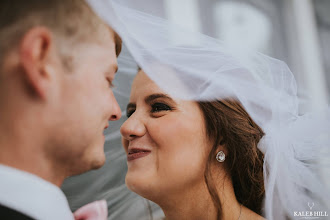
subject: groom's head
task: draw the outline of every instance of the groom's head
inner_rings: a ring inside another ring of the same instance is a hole
[[[0,0],[0,109],[1,131],[4,137],[15,137],[18,144],[5,151],[15,150],[16,154],[23,151],[28,162],[30,153],[33,157],[38,156],[51,163],[68,174],[76,174],[91,169],[100,167],[105,162],[103,130],[108,126],[108,120],[118,120],[121,116],[121,112],[110,86],[117,70],[117,59],[121,46],[120,38],[94,13],[83,0]],[[7,147],[0,145],[0,149]]]

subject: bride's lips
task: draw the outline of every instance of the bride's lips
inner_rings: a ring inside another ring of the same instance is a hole
[[[129,149],[128,152],[127,157],[127,161],[131,161],[139,158],[144,157],[151,153],[151,151],[146,149],[136,148],[131,148],[133,149]]]

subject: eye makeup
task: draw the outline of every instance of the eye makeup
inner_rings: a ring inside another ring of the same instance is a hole
[[[155,94],[152,94],[148,96],[144,99],[146,105],[150,106],[150,113],[151,115],[156,117],[160,116],[165,112],[175,110],[176,103],[172,98],[165,94],[159,93]],[[129,103],[127,106],[126,112],[126,116],[129,117],[135,112],[136,108],[136,104],[134,103]]]

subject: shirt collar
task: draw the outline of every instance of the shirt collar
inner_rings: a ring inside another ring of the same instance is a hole
[[[8,166],[0,165],[0,204],[1,204],[36,219],[63,220],[73,220],[74,218],[72,213],[69,207],[68,202],[64,194],[59,187],[56,186],[35,175]]]

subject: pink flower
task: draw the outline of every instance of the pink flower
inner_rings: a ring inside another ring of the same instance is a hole
[[[101,201],[96,201],[88,204],[80,208],[76,211],[74,213],[75,220],[107,220],[108,211],[107,207],[107,203],[106,200],[99,200]]]

